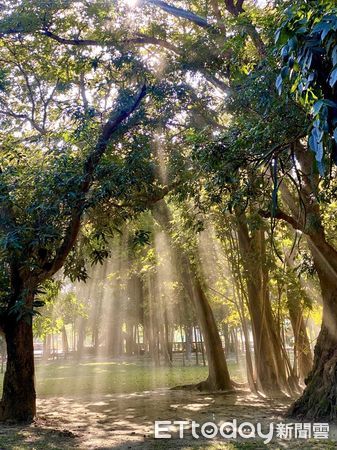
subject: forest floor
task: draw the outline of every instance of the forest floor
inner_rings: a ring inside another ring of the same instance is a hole
[[[284,414],[291,400],[286,398],[272,400],[256,396],[242,390],[235,394],[213,393],[202,393],[194,391],[168,390],[173,384],[200,381],[205,375],[206,367],[182,367],[153,369],[139,364],[106,361],[77,363],[77,364],[61,362],[51,363],[46,366],[39,366],[37,372],[37,384],[39,396],[37,421],[29,426],[0,426],[0,450],[111,449],[135,449],[154,450],[179,449],[183,450],[202,449],[212,450],[225,449],[231,450],[240,449],[331,449],[337,446],[337,427],[330,424],[330,440],[274,440],[268,444],[263,444],[261,439],[243,439],[230,442],[221,437],[211,439],[194,439],[189,430],[185,431],[184,439],[180,439],[175,431],[172,439],[154,439],[154,420],[193,420],[200,424],[210,421],[216,423],[237,419],[238,425],[243,422],[261,423],[264,429],[268,429],[271,422],[278,423],[285,422]],[[239,368],[231,364],[232,373],[236,371],[239,380]]]

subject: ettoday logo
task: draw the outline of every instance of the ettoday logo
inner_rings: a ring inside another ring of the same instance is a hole
[[[244,439],[261,439],[265,445],[270,443],[273,438],[284,440],[299,439],[329,439],[329,423],[271,423],[267,425],[263,425],[260,423],[243,422],[239,424],[236,418],[231,421],[216,423],[211,421],[200,424],[195,421],[185,421],[181,420],[173,421],[155,421],[154,426],[154,437],[157,439],[171,439],[173,433],[177,433],[181,440],[191,434],[194,439],[202,438],[207,439],[221,438],[229,440]]]

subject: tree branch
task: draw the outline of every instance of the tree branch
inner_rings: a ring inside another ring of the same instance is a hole
[[[237,0],[236,9],[242,12],[243,12],[243,4],[245,0]]]
[[[87,111],[89,106],[88,100],[86,94],[85,79],[84,74],[82,71],[80,74],[79,85],[79,89],[82,100],[84,110]]]
[[[242,29],[249,35],[259,54],[262,58],[266,56],[266,48],[264,43],[261,37],[253,23],[249,20],[247,23],[242,25]],[[226,9],[229,13],[235,17],[237,17],[244,12],[243,6],[244,0],[237,0],[236,4],[234,4],[234,0],[225,0]]]
[[[212,25],[208,23],[207,19],[204,18],[184,9],[175,7],[161,0],[143,0],[142,3],[146,4],[150,4],[156,6],[160,8],[166,12],[174,16],[186,19],[203,28],[208,29],[216,30]],[[252,22],[249,22],[243,25],[242,24],[242,29],[249,35],[253,42],[261,57],[266,57],[266,50],[265,45],[258,32]],[[234,0],[225,0],[225,5],[228,12],[235,17],[237,17],[244,12],[243,7],[243,0],[238,0],[235,6]]]
[[[234,4],[234,0],[225,0],[225,5],[228,12],[234,16],[238,16],[240,13],[236,6]]]
[[[226,83],[215,76],[211,75],[208,71],[203,68],[197,68],[198,71],[203,75],[206,80],[214,86],[219,89],[226,94],[231,94],[232,90],[230,86]]]
[[[282,220],[290,224],[293,228],[293,229],[303,231],[303,228],[299,221],[298,221],[293,217],[289,215],[283,211],[279,209],[275,212],[276,213],[272,215],[270,211],[260,210],[259,209],[259,214],[264,218],[270,218],[272,217],[277,219]]]
[[[93,46],[112,45],[112,43],[105,43],[104,41],[100,41],[89,39],[73,39],[63,38],[57,35],[49,30],[46,29],[41,32],[43,36],[44,35],[62,44],[80,46]]]
[[[181,50],[176,46],[162,39],[157,38],[140,34],[136,37],[126,39],[120,43],[140,45],[143,44],[156,45],[172,51],[178,55],[182,55]],[[96,40],[65,39],[49,31],[44,31],[43,34],[48,37],[64,45],[81,46],[115,46],[116,42],[109,41],[105,42]],[[204,76],[206,80],[225,93],[229,94],[231,92],[231,88],[226,83],[210,73],[202,67],[197,67],[190,64],[191,70],[197,70]]]
[[[86,200],[86,196],[94,178],[94,171],[101,158],[105,152],[110,141],[114,133],[118,130],[119,126],[129,118],[139,106],[146,93],[146,87],[144,84],[135,97],[129,100],[127,104],[122,105],[114,112],[104,126],[95,147],[85,161],[83,170],[84,174],[82,183],[80,185],[78,193],[80,198],[74,206],[70,220],[65,232],[64,238],[62,243],[57,251],[53,261],[46,264],[42,271],[35,275],[35,281],[39,283],[55,274],[63,265],[65,260],[76,241],[81,224],[82,217]]]
[[[45,135],[47,133],[45,129],[42,127],[34,120],[26,114],[22,114],[14,113],[14,112],[10,110],[4,111],[6,110],[0,110],[0,115],[2,115],[16,119],[21,119],[30,123],[34,129],[36,129],[41,135]]]
[[[108,41],[88,39],[74,39],[64,38],[54,33],[49,30],[45,30],[41,32],[43,35],[52,39],[64,45],[79,46],[98,46],[117,47],[117,41]],[[118,43],[127,45],[131,44],[138,45],[144,44],[155,45],[165,48],[178,54],[181,53],[178,47],[162,39],[154,37],[141,34],[137,34],[136,37],[126,38],[128,39],[123,39]]]
[[[215,29],[212,25],[208,23],[207,19],[196,14],[192,12],[179,7],[176,7],[165,2],[161,0],[143,0],[142,3],[145,4],[151,4],[160,8],[166,12],[176,17],[186,19],[196,25],[206,29]]]
[[[122,42],[126,44],[135,44],[154,45],[162,47],[168,50],[172,51],[177,54],[181,54],[181,52],[179,48],[173,44],[170,43],[162,39],[157,38],[140,34],[138,37],[137,37],[126,39]]]

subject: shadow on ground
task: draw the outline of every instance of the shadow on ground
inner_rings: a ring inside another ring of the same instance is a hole
[[[236,418],[239,423],[246,421],[267,425],[271,422],[281,422],[289,403],[288,399],[271,400],[256,396],[244,391],[229,395],[221,393],[204,394],[192,391],[172,391],[165,389],[128,394],[110,394],[92,398],[53,398],[38,400],[39,417],[34,425],[22,427],[6,426],[0,429],[0,450],[11,450],[34,449],[38,450],[77,449],[150,449],[226,449],[230,450],[241,449],[294,449],[301,448],[305,449],[336,448],[336,442],[292,441],[278,441],[265,445],[261,442],[244,441],[232,442],[201,440],[193,439],[187,430],[185,439],[174,438],[169,440],[155,440],[153,425],[155,420],[194,420],[201,424],[208,421],[216,422],[231,421]]]

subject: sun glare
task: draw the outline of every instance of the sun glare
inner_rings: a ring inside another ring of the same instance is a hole
[[[139,4],[139,0],[125,0],[126,5],[130,8],[134,8]]]

